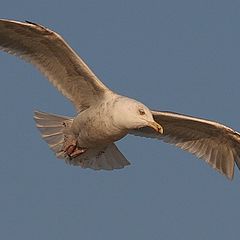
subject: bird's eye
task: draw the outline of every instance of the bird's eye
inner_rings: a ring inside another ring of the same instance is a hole
[[[139,109],[139,114],[141,115],[145,115],[145,111],[143,109]]]

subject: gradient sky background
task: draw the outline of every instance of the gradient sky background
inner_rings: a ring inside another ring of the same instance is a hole
[[[12,239],[82,239],[87,240],[98,239],[109,240],[136,239],[140,240],[147,239],[192,239],[196,240],[209,239],[239,239],[240,217],[240,173],[236,168],[234,181],[231,182],[213,170],[208,165],[189,154],[161,142],[129,136],[118,143],[119,148],[133,165],[125,169],[111,172],[86,170],[66,165],[63,161],[57,160],[47,146],[41,139],[32,118],[34,109],[71,116],[75,113],[72,105],[31,66],[16,58],[0,52],[1,83],[0,94],[0,114],[1,147],[0,174],[0,238],[5,240]],[[67,41],[82,57],[105,84],[120,93],[137,99],[154,109],[174,111],[219,121],[240,131],[240,110],[239,106],[240,72],[240,1],[205,0],[123,1],[98,0],[72,1],[51,1],[10,0],[1,2],[0,17],[22,21],[27,20],[38,22],[60,33]]]

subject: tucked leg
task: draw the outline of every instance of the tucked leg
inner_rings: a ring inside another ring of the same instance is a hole
[[[62,150],[70,159],[73,158],[74,158],[84,153],[87,149],[83,148],[79,148],[77,145],[77,140],[72,138],[67,138],[63,146]]]

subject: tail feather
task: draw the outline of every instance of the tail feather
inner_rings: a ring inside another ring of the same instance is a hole
[[[59,157],[64,158],[63,154],[61,153],[60,152],[62,148],[64,142],[65,136],[64,131],[66,131],[66,128],[70,126],[72,122],[72,118],[64,116],[51,114],[43,112],[35,111],[34,114],[34,119],[36,123],[36,125],[40,132],[43,139],[47,142],[49,146]]]

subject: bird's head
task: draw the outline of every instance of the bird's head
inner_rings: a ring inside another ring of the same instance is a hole
[[[144,127],[148,127],[152,128],[156,131],[161,134],[163,134],[163,127],[154,120],[151,112],[146,106],[139,102],[135,100],[127,98],[128,97],[121,97],[115,100],[115,102],[113,112],[113,118],[115,125],[122,129],[129,130],[136,129]]]

